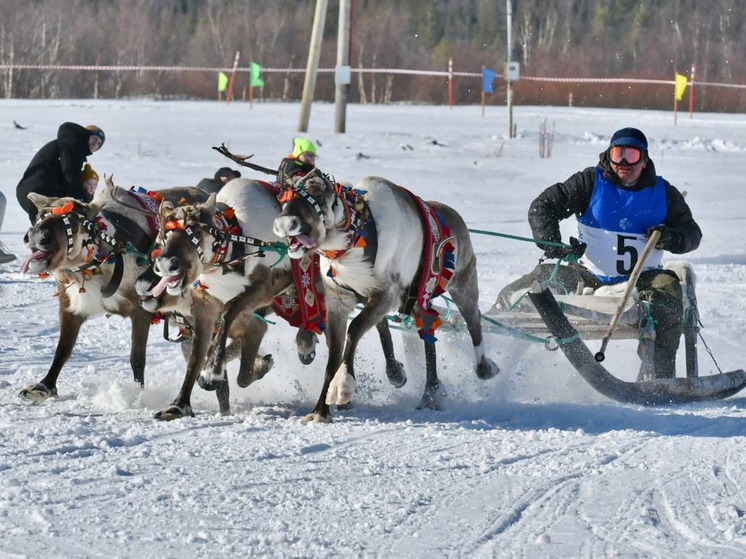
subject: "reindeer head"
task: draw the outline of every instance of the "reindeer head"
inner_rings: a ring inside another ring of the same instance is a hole
[[[215,214],[215,196],[214,194],[203,204],[186,205],[174,207],[170,202],[162,202],[159,212],[159,231],[157,245],[151,256],[153,261],[153,271],[162,279],[159,284],[162,288],[164,284],[166,292],[172,295],[182,295],[188,290],[190,285],[195,282],[213,256],[213,247],[217,241],[213,221]]]
[[[287,239],[289,250],[288,254],[291,258],[298,259],[308,252],[321,248],[327,248],[328,243],[343,242],[346,237],[346,232],[335,236],[334,232],[347,221],[344,204],[338,195],[333,183],[315,168],[308,175],[294,180],[293,186],[285,191],[281,200],[283,204],[280,216],[274,220],[273,230],[276,235]]]
[[[73,198],[52,198],[31,192],[28,197],[38,210],[36,221],[23,238],[31,253],[22,266],[22,272],[40,273],[51,272],[64,267],[73,267],[84,263],[86,254],[85,247],[91,240],[91,234],[84,224],[93,220],[100,210],[100,206],[96,201],[87,204]]]

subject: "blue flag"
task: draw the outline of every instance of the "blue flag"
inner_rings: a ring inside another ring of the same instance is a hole
[[[493,94],[494,90],[493,83],[496,77],[496,71],[489,69],[485,68],[483,69],[482,84],[482,91],[487,94]]]

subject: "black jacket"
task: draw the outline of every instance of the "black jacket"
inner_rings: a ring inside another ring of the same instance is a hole
[[[91,155],[89,144],[90,131],[79,125],[71,122],[66,122],[59,127],[57,138],[43,146],[32,159],[16,189],[17,198],[20,205],[28,214],[33,224],[37,212],[36,208],[27,197],[29,193],[33,192],[52,197],[71,197],[90,203],[91,197],[83,190],[82,169],[88,155]]]
[[[293,177],[301,175],[306,175],[316,167],[311,164],[305,163],[290,155],[282,160],[278,168],[278,182],[285,187],[292,186],[292,182]]]
[[[214,178],[204,178],[197,184],[197,188],[210,194],[219,192],[226,183],[233,179],[241,177],[241,173],[240,172],[227,167],[222,167],[215,173]]]
[[[528,218],[534,239],[549,241],[561,241],[560,221],[574,214],[579,217],[587,211],[595,186],[596,168],[600,169],[611,183],[620,188],[639,190],[655,185],[656,179],[655,167],[652,160],[648,159],[647,164],[636,184],[630,187],[625,187],[610,167],[607,152],[602,152],[598,167],[590,167],[573,175],[564,182],[552,185],[542,192],[530,205]],[[702,234],[684,198],[678,189],[664,180],[666,187],[668,212],[663,225],[673,228],[678,233],[676,246],[669,248],[670,252],[680,254],[695,250],[700,244]]]

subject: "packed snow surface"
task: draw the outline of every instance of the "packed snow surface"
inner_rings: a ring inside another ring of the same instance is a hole
[[[117,317],[89,319],[58,383],[59,397],[34,405],[19,400],[19,390],[42,379],[53,359],[59,328],[53,282],[20,273],[27,219],[15,200],[15,187],[32,156],[67,121],[98,125],[107,133],[106,145],[88,160],[100,174],[113,174],[117,185],[150,188],[193,184],[231,163],[210,148],[221,143],[265,166],[274,167],[291,147],[300,110],[296,104],[122,101],[0,101],[0,188],[9,200],[1,240],[20,257],[0,270],[0,558],[423,557],[558,557],[746,558],[746,394],[711,403],[653,409],[617,404],[592,391],[559,352],[550,353],[534,343],[489,334],[488,353],[503,369],[495,379],[481,382],[473,372],[470,344],[466,335],[443,335],[438,343],[441,380],[448,394],[445,412],[415,410],[424,386],[424,356],[418,344],[405,354],[402,333],[395,332],[395,345],[410,380],[398,391],[388,384],[375,332],[365,336],[357,357],[359,389],[354,409],[334,412],[334,424],[300,424],[318,398],[327,352],[321,344],[314,364],[301,366],[293,346],[294,332],[283,324],[271,326],[263,347],[277,363],[268,376],[244,390],[232,385],[232,416],[219,416],[215,396],[196,387],[191,400],[197,417],[165,423],[152,418],[176,396],[186,368],[179,347],[162,339],[159,326],[151,330],[144,390],[134,384],[129,364],[129,322]],[[671,112],[516,106],[517,138],[507,139],[506,109],[490,106],[483,117],[479,107],[349,106],[346,134],[333,134],[334,106],[315,104],[308,136],[319,144],[319,166],[339,179],[357,182],[367,175],[381,175],[428,199],[441,200],[461,212],[470,228],[528,237],[526,215],[529,202],[543,189],[596,162],[615,129],[632,125],[646,132],[658,172],[683,191],[705,235],[700,249],[686,257],[696,269],[704,338],[723,371],[744,367],[743,335],[746,325],[746,118],[742,115],[680,113],[677,126]],[[489,309],[501,287],[534,267],[541,253],[533,244],[475,234],[482,311]],[[635,377],[638,362],[633,341],[611,341],[605,365],[627,381]],[[555,135],[550,158],[539,158],[539,127],[544,118]],[[701,374],[717,373],[717,367],[700,343]],[[566,239],[575,227],[569,221],[562,227]],[[267,178],[243,168],[244,176]]]

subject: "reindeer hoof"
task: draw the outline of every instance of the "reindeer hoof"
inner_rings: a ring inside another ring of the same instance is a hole
[[[207,380],[201,376],[198,376],[198,382],[199,386],[204,390],[209,391],[215,391],[218,387],[222,381],[219,379],[213,379]]]
[[[154,417],[156,420],[165,421],[170,421],[187,417],[194,417],[194,413],[189,405],[183,407],[173,404],[166,408],[157,412]]]
[[[356,404],[354,399],[352,399],[347,402],[343,404],[337,406],[337,409],[341,411],[346,411],[354,409]]]
[[[492,378],[496,376],[500,371],[500,369],[496,363],[489,358],[483,357],[477,367],[476,371],[477,377],[483,380],[487,380]]]
[[[313,349],[310,353],[304,354],[300,352],[298,352],[298,357],[302,364],[307,365],[311,364],[314,360],[316,356],[316,352]]]
[[[222,382],[227,382],[227,370],[225,365],[222,370],[222,374],[216,374],[215,369],[211,368],[205,368],[198,377],[197,382],[201,388],[207,391],[216,391]]]
[[[267,354],[262,357],[255,360],[253,368],[251,382],[260,380],[273,368],[275,363],[272,354]]]
[[[426,389],[417,408],[419,410],[427,409],[435,411],[441,411],[445,408],[443,402],[446,396],[445,390],[441,388],[439,384],[434,387]]]
[[[325,401],[327,405],[331,405],[335,404],[339,406],[346,404],[352,399],[356,391],[356,380],[352,375],[346,372],[346,368],[343,364],[335,375],[328,388]]]
[[[407,383],[407,379],[403,364],[396,360],[394,360],[386,365],[386,373],[390,383],[396,388],[401,388]]]
[[[254,362],[252,370],[244,374],[239,373],[237,380],[238,387],[245,388],[254,382],[260,380],[273,368],[275,363],[272,354],[268,354],[261,357],[257,357]]]
[[[305,425],[311,423],[333,423],[333,418],[329,415],[323,415],[318,412],[313,413],[309,414],[302,419],[301,423]]]
[[[315,348],[318,342],[318,337],[312,332],[300,329],[299,328],[296,338],[296,343],[298,350],[298,357],[302,364],[307,365],[313,362],[316,356]]]
[[[45,384],[39,383],[27,387],[20,391],[18,395],[21,399],[33,402],[40,402],[52,397],[57,397],[57,391],[56,387],[48,388]]]

